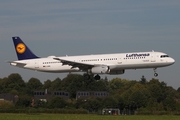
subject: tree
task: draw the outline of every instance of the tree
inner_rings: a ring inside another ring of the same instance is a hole
[[[147,83],[147,87],[151,95],[151,97],[155,98],[158,103],[159,103],[163,101],[164,98],[165,100],[165,96],[163,95],[165,95],[164,90],[165,89],[164,86],[165,88],[164,83],[162,84],[158,81],[160,80],[154,79],[153,79],[151,80]]]
[[[123,97],[124,102],[124,106],[128,106],[134,109],[141,107],[147,106],[146,105],[147,99],[149,98],[150,94],[146,87],[142,84],[139,84],[141,83],[135,81],[131,81],[129,85],[125,87],[127,88],[121,95],[122,99]]]
[[[130,88],[131,84],[131,81],[124,79],[119,78],[115,78],[109,81],[109,88],[111,93],[114,94],[121,94],[126,91],[126,90]]]
[[[101,103],[102,104],[100,99],[94,98],[90,98],[85,101],[83,101],[84,104],[83,107],[84,108],[88,110],[90,111],[88,112],[96,112],[102,107]],[[83,102],[81,102],[81,103],[82,103]]]
[[[107,89],[109,89],[107,84],[105,80],[101,79],[102,80],[97,80],[99,81],[95,80],[87,83],[85,80],[86,88],[85,86],[84,90],[89,91],[110,91]]]
[[[83,76],[82,75],[74,74],[68,74],[70,75],[66,75],[68,76],[62,80],[61,83],[61,89],[66,91],[69,92],[70,92],[70,96],[71,98],[75,98],[76,96],[76,92],[80,90],[85,90],[86,88],[86,83]]]
[[[5,76],[2,80],[1,78],[0,85],[0,92],[3,93],[7,93],[12,89],[7,86],[12,82],[6,77]]]
[[[48,100],[48,102],[39,101],[35,102],[35,107],[47,107],[52,109],[55,108],[77,108],[75,109],[83,108],[88,110],[91,112],[95,112],[103,108],[118,108],[124,111],[124,108],[134,110],[138,107],[142,107],[138,110],[161,111],[176,111],[180,110],[180,105],[179,101],[180,95],[180,87],[176,90],[172,87],[167,85],[165,82],[161,82],[157,79],[151,79],[149,82],[145,80],[144,81],[145,77],[143,75],[140,81],[132,80],[128,80],[119,78],[115,78],[109,81],[105,78],[97,81],[93,79],[92,75],[90,80],[85,79],[82,75],[76,74],[70,74],[62,80],[60,78],[56,78],[54,81],[46,80],[43,85],[37,78],[31,78],[26,84],[18,73],[14,73],[4,78],[0,78],[0,93],[8,93],[19,96],[19,101],[14,104],[18,107],[28,107],[31,105],[32,101],[33,92],[37,90],[47,89],[52,90],[61,90],[65,91],[70,92],[70,100],[66,101],[62,98],[53,96],[52,100]],[[104,98],[89,98],[85,100],[81,99],[75,100],[77,90],[78,91],[109,91],[111,96]]]
[[[176,109],[176,103],[173,96],[170,95],[169,94],[163,102],[164,107],[166,111],[172,111]]]
[[[1,79],[0,84],[2,90],[2,92],[7,93],[8,93],[13,90],[16,90],[18,95],[18,93],[23,93],[26,88],[25,82],[22,80],[22,78],[19,74],[15,73],[12,74],[11,74],[7,77],[9,78],[5,78]]]
[[[124,87],[124,83],[122,82],[121,78],[116,78],[112,79],[109,83],[110,89],[113,90],[119,89],[123,87]]]
[[[38,107],[42,108],[46,108],[47,106],[47,102],[39,100],[35,102],[35,107],[38,108]],[[33,104],[32,106],[34,106]]]
[[[24,81],[23,81],[21,76],[19,74],[15,73],[11,74],[8,76],[8,78],[12,83],[16,83],[20,85],[20,87],[24,87],[25,85]]]
[[[39,90],[37,89],[42,89],[42,84],[39,79],[35,78],[31,78],[27,83],[27,87],[30,87],[28,88]]]
[[[51,88],[51,84],[52,84],[51,80],[48,80],[44,81],[43,89],[50,89]]]
[[[180,86],[177,90],[177,92],[180,92]]]
[[[36,90],[41,90],[42,88],[42,84],[39,79],[35,78],[31,78],[27,83],[27,91],[28,95],[33,95],[33,92]]]
[[[51,88],[49,89],[54,90],[61,90],[61,79],[60,78],[56,78],[55,80],[51,82]]]
[[[140,81],[141,84],[145,84],[147,81],[145,77],[143,76],[145,75],[143,75]]]
[[[163,92],[166,94],[164,95],[165,97],[163,101],[163,105],[165,110],[170,111],[172,111],[176,109],[176,103],[175,98],[178,97],[177,92],[176,90],[171,87],[166,87],[166,88]]]
[[[117,108],[118,106],[118,100],[112,96],[108,96],[110,97],[107,97],[102,100],[103,106],[105,108]]]
[[[151,97],[151,98],[148,99],[146,106],[147,110],[154,111],[156,111],[158,109],[157,106],[158,104],[156,99]]]
[[[63,98],[59,97],[56,97],[52,98],[48,104],[48,107],[51,108],[64,108],[67,104],[65,100]]]
[[[117,94],[112,97],[117,99],[117,105],[120,110],[123,110],[125,106],[123,97],[121,95]]]
[[[129,105],[133,106],[137,108],[143,107],[146,106],[147,99],[145,95],[139,90],[137,90],[133,92],[129,97]]]
[[[32,100],[30,96],[26,95],[22,95],[20,96],[19,97],[17,103],[16,101],[16,106],[19,107],[30,107],[32,102]]]

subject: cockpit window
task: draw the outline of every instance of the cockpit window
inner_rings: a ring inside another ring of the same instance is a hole
[[[168,55],[162,55],[160,56],[161,58],[170,57]]]

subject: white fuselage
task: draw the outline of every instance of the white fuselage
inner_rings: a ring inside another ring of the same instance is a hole
[[[174,59],[168,56],[167,55],[167,54],[160,52],[155,52],[151,51],[153,52],[142,52],[126,53],[108,54],[90,55],[72,56],[58,57],[58,58],[76,62],[89,64],[100,65],[105,65],[109,66],[111,71],[121,70],[130,69],[152,68],[154,68],[163,67],[171,65],[176,61]],[[78,68],[79,67],[72,68],[72,66],[68,65],[63,65],[60,60],[54,60],[55,56],[49,56],[51,57],[44,58],[40,58],[24,60],[14,61],[19,63],[11,63],[11,65],[27,69],[35,70],[43,72],[51,72],[55,73],[68,72],[74,72],[83,71]],[[24,65],[22,64],[17,64],[20,63],[24,63]]]

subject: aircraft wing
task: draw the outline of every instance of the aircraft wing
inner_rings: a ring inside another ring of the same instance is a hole
[[[53,58],[53,59],[61,61],[61,62],[63,65],[67,65],[72,66],[72,68],[78,67],[79,69],[85,71],[89,69],[90,69],[95,66],[100,66],[96,64],[90,64],[79,62],[72,61],[59,58]]]

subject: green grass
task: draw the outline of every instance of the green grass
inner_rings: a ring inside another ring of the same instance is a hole
[[[173,116],[169,115],[157,116],[151,116],[153,115],[147,116],[140,116],[136,115],[132,116],[124,116],[126,115],[118,116],[110,116],[104,115],[106,116],[100,115],[91,115],[87,114],[83,115],[73,114],[0,114],[0,120],[180,120],[180,116]]]

